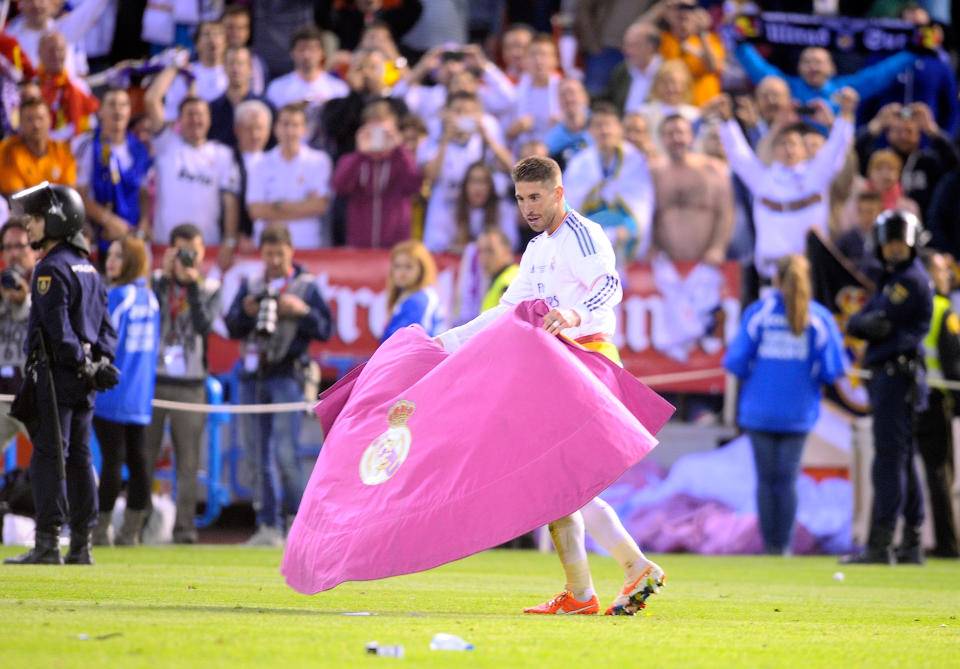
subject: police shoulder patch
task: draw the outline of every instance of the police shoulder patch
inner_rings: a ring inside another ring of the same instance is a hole
[[[895,283],[890,287],[887,293],[888,297],[893,304],[902,304],[910,294],[906,287],[899,283]]]
[[[37,291],[39,295],[45,295],[49,291],[51,284],[52,277],[48,275],[43,276],[37,276]]]
[[[947,329],[951,334],[956,335],[960,335],[960,317],[958,317],[956,313],[950,312],[947,317],[945,323]]]

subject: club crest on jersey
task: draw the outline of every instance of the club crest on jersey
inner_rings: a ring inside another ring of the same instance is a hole
[[[51,276],[37,276],[37,292],[41,295],[45,295],[49,291],[51,284]]]
[[[378,485],[387,481],[397,472],[406,459],[411,445],[412,435],[406,423],[415,410],[415,404],[404,399],[394,404],[390,410],[387,419],[390,427],[373,441],[364,451],[359,466],[359,472],[362,482],[367,485]]]

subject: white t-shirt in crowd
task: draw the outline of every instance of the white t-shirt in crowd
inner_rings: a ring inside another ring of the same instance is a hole
[[[207,67],[198,62],[194,62],[191,66],[193,71],[195,84],[194,95],[208,102],[212,101],[224,94],[228,85],[228,78],[222,65]],[[179,106],[189,93],[190,81],[184,74],[177,74],[166,93],[164,100],[164,112],[166,122],[172,122],[178,118]]]
[[[292,160],[286,160],[281,153],[281,148],[277,146],[265,153],[248,174],[246,199],[247,203],[256,202],[267,203],[305,200],[309,197],[329,197],[332,161],[325,152],[303,146]],[[321,248],[327,244],[323,228],[323,217],[316,216],[286,221],[293,244],[296,249]],[[266,222],[257,218],[254,222],[254,241],[259,244],[259,239]]]
[[[166,243],[173,228],[182,223],[194,223],[202,231],[205,244],[218,244],[221,238],[220,222],[221,214],[221,191],[237,194],[239,190],[239,171],[229,148],[215,141],[207,141],[199,146],[191,146],[169,126],[154,138],[156,181],[156,207],[153,226],[153,239],[160,243]]]
[[[267,88],[266,95],[269,102],[277,109],[287,104],[305,101],[316,104],[322,104],[331,99],[348,96],[349,88],[346,83],[326,72],[322,72],[312,81],[305,81],[295,70],[273,80]]]

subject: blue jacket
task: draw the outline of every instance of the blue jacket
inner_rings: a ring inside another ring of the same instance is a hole
[[[112,288],[108,295],[108,309],[111,321],[118,334],[118,344],[114,363],[121,371],[118,386],[101,393],[96,398],[94,416],[118,423],[145,425],[151,423],[156,372],[160,325],[160,315],[158,301],[153,291],[146,286],[146,279],[141,278],[131,283]]]
[[[831,99],[832,94],[847,86],[854,88],[863,100],[879,95],[894,83],[898,74],[912,66],[916,58],[915,54],[908,52],[901,52],[887,58],[869,67],[864,68],[853,74],[836,76],[830,79],[819,89],[814,89],[799,76],[787,75],[763,58],[752,44],[742,43],[736,47],[736,55],[754,84],[770,74],[784,79],[788,84],[792,97],[804,103],[816,98],[824,99],[836,112],[837,106]]]
[[[841,335],[830,312],[818,302],[810,302],[810,323],[801,335],[795,335],[790,331],[781,292],[776,291],[750,305],[745,312],[740,329],[727,351],[723,361],[723,366],[742,381],[738,409],[740,425],[746,429],[779,433],[804,433],[811,429],[819,414],[822,384],[831,384],[845,373],[845,359]]]
[[[423,289],[412,294],[394,306],[393,314],[385,329],[380,343],[386,341],[393,333],[402,328],[414,324],[420,324],[429,336],[434,336],[441,330],[444,319],[439,297],[434,287],[428,286]]]

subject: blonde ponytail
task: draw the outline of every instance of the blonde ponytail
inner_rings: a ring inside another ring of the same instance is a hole
[[[777,275],[786,310],[787,319],[790,329],[795,335],[799,335],[805,330],[809,323],[809,307],[812,290],[810,276],[810,266],[808,260],[801,254],[790,254],[779,259],[777,263]]]

